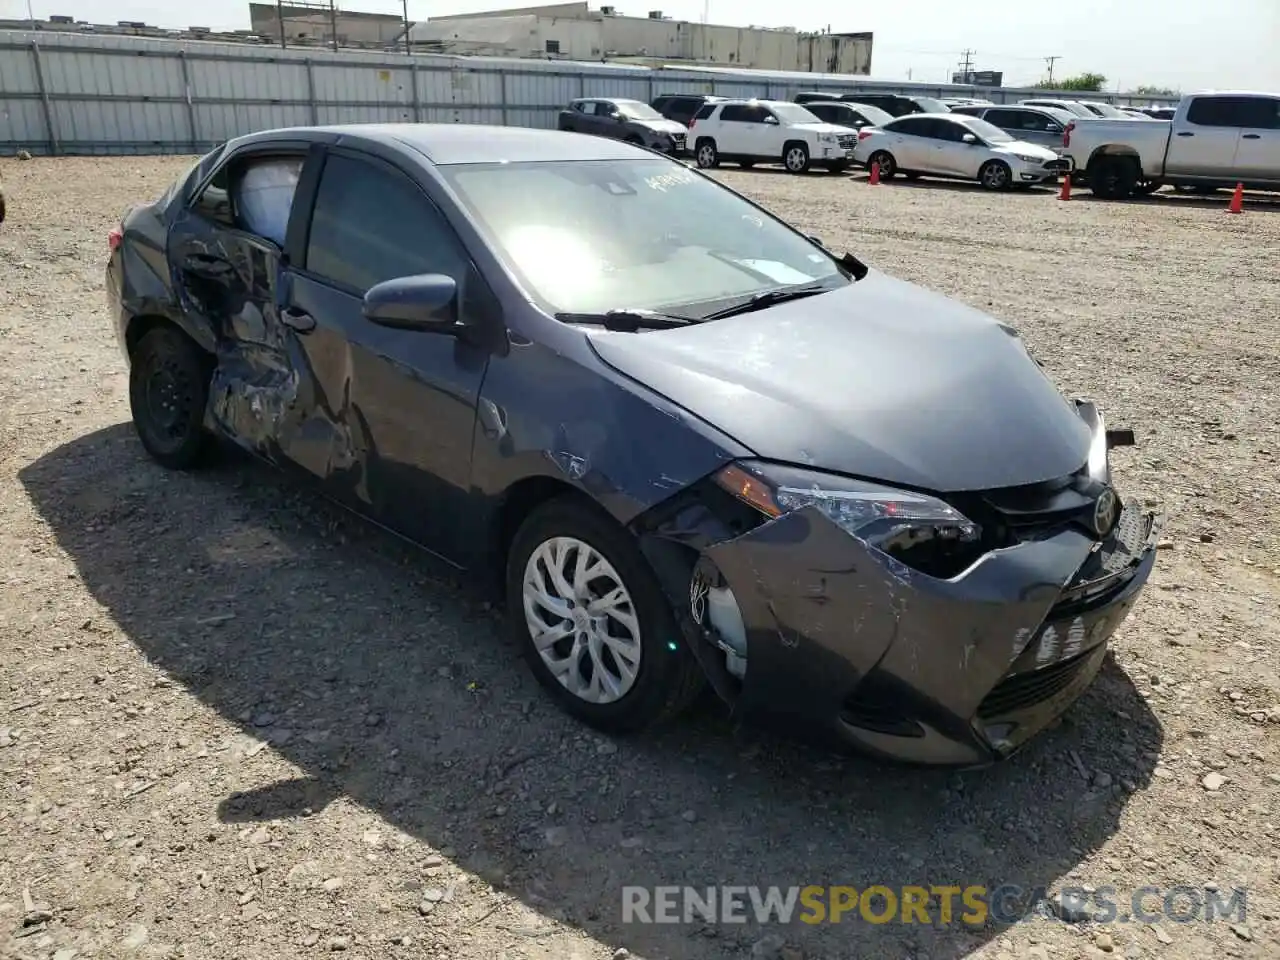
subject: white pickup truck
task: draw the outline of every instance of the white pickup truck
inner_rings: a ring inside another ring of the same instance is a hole
[[[1076,176],[1089,184],[1093,194],[1106,199],[1122,199],[1136,193],[1148,193],[1164,185],[1210,190],[1242,183],[1250,189],[1280,189],[1280,94],[1241,92],[1196,93],[1181,99],[1172,120],[1155,123],[1097,119],[1067,125],[1063,138],[1063,155],[1071,160]]]

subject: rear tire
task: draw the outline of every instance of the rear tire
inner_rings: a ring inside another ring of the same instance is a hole
[[[720,163],[718,151],[715,141],[711,138],[700,138],[695,145],[695,157],[697,166],[702,169],[712,169],[718,167]]]
[[[1094,195],[1107,200],[1121,200],[1130,197],[1137,182],[1139,173],[1137,166],[1131,158],[1120,156],[1103,156],[1094,161],[1090,167],[1088,175],[1091,190]]]
[[[519,527],[508,553],[506,575],[508,615],[515,637],[537,679],[565,711],[593,727],[612,733],[634,733],[675,717],[692,703],[706,682],[700,667],[686,646],[670,606],[652,570],[632,536],[599,508],[573,497],[563,497],[536,508]],[[585,560],[587,576],[579,576],[581,560]],[[604,597],[622,598],[605,604]]]
[[[203,460],[213,441],[203,427],[212,366],[209,356],[178,328],[165,324],[147,332],[131,353],[129,388],[130,405],[134,425],[144,449],[157,462],[170,469],[185,470],[195,467]]]
[[[896,162],[895,158],[887,151],[878,151],[869,158],[868,165],[868,171],[873,166],[879,165],[879,175],[881,180],[891,179],[897,171]]]

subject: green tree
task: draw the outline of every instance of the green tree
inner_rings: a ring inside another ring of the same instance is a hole
[[[1060,81],[1042,81],[1037,84],[1037,88],[1069,91],[1092,92],[1101,92],[1106,84],[1106,76],[1095,73],[1083,73],[1076,76],[1066,78]]]
[[[1173,97],[1180,96],[1180,91],[1170,88],[1151,85],[1140,85],[1134,92],[1140,95],[1154,96]]]

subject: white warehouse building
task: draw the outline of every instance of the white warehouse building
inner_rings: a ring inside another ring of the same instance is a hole
[[[609,5],[592,11],[586,1],[438,17],[413,25],[409,37],[415,48],[426,51],[466,55],[578,60],[627,60],[654,65],[667,64],[729,65],[744,68],[858,75],[871,73],[872,33],[799,32],[796,28],[738,27],[673,20],[656,10],[643,17],[625,16]]]

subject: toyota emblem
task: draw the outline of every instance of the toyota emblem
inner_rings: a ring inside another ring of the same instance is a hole
[[[1119,503],[1114,491],[1108,488],[1102,491],[1095,503],[1093,515],[1093,524],[1094,530],[1098,536],[1103,537],[1110,533],[1116,522],[1119,511]]]

